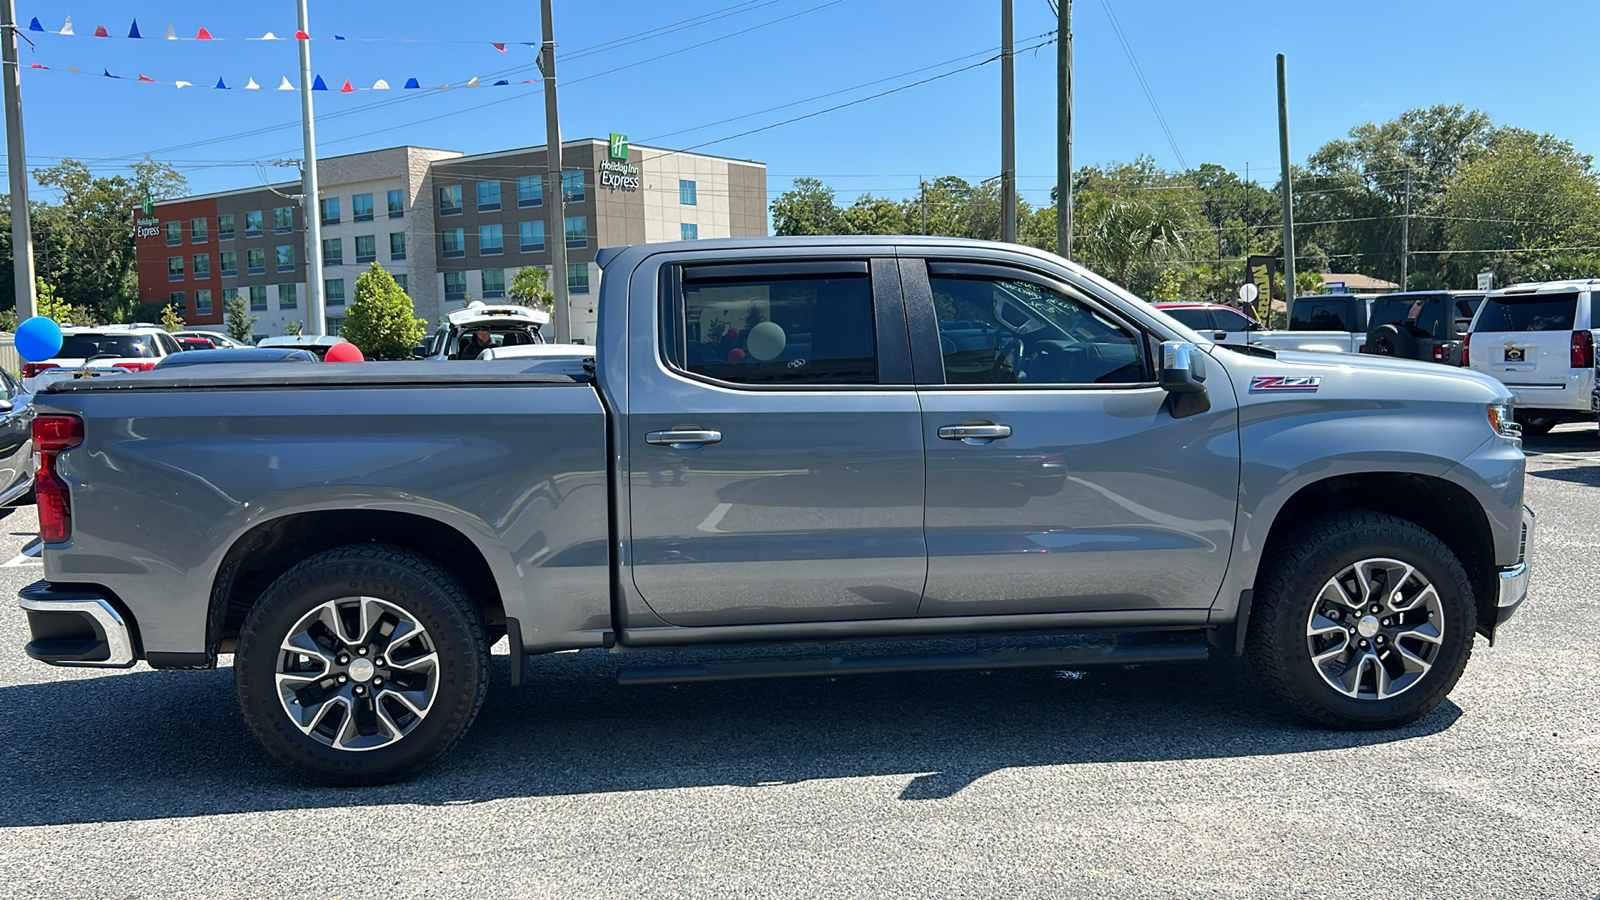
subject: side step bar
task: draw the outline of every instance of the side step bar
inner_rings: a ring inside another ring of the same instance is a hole
[[[969,670],[983,670],[1032,667],[1071,667],[1095,665],[1122,665],[1205,660],[1209,649],[1204,643],[1187,644],[1163,644],[1076,648],[1036,648],[959,653],[942,653],[855,657],[838,657],[710,662],[677,666],[642,667],[619,670],[616,677],[618,684],[680,683],[768,678]]]

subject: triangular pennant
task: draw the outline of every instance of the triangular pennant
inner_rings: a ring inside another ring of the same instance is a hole
[[[110,36],[107,30],[104,26],[96,26],[93,35],[95,37],[105,38]]]
[[[44,32],[42,25],[37,17],[33,17],[27,30],[39,32]]]
[[[343,41],[347,39],[344,36],[335,34],[334,39],[338,41]]]
[[[273,33],[269,31],[262,36],[259,40],[267,41],[268,40],[279,40]]]
[[[491,42],[491,46],[492,46],[498,51],[502,53],[506,52],[506,43],[502,42]]]
[[[40,64],[34,63],[29,68],[36,69],[46,70],[49,68]]]
[[[59,33],[63,35],[74,35],[71,17],[66,15],[65,21]]]
[[[507,80],[502,79],[494,82],[493,86],[507,86],[511,83]]]
[[[175,82],[176,87],[179,89],[186,87],[191,87],[193,86],[192,82],[180,80]]]
[[[289,81],[286,76],[284,76],[277,90],[295,90],[294,86]]]
[[[228,90],[229,89],[222,78],[218,77],[220,78],[214,87],[214,89]]]
[[[164,36],[164,39],[169,40],[176,40],[177,36],[173,25],[169,23]]]
[[[414,77],[407,80],[402,89],[420,89],[420,85],[418,79]]]
[[[536,44],[532,42],[524,42],[524,46],[531,48],[535,48]]]
[[[386,80],[380,79],[373,84],[372,90],[389,90],[390,86]]]
[[[135,18],[132,23],[128,37],[131,39],[142,39],[137,23]]]
[[[110,73],[108,69],[103,69],[103,76],[110,78],[120,78],[120,76],[116,76]]]
[[[254,81],[253,77],[247,79],[247,85],[243,86],[245,90],[260,90],[260,85]]]
[[[340,90],[341,93],[349,93],[357,91],[352,85],[349,79],[347,78]]]
[[[481,84],[478,78],[474,76],[469,81],[465,87],[473,88],[480,87]]]
[[[86,74],[85,72],[77,67],[73,66],[69,66],[67,70],[69,73]]]
[[[314,81],[311,89],[314,91],[327,91],[328,87],[323,79],[320,75],[317,75]]]
[[[146,83],[156,83],[156,80],[142,74],[138,74],[138,81]]]
[[[294,38],[298,40],[310,40],[310,37],[308,33],[302,30],[297,30],[294,34]]]
[[[434,89],[438,90],[445,91],[452,89],[452,85],[448,84],[441,84]]]
[[[196,38],[196,40],[213,40],[212,36],[207,29],[202,27],[198,31]]]

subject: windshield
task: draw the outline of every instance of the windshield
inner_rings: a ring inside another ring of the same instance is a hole
[[[1571,331],[1574,327],[1578,294],[1572,293],[1512,295],[1493,297],[1486,300],[1480,312],[1474,331],[1479,332]]]
[[[75,333],[64,336],[58,358],[78,358],[87,359],[97,356],[107,356],[121,358],[146,358],[155,356],[150,336],[128,334],[109,334]]]

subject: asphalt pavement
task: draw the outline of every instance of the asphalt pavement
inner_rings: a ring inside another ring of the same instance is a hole
[[[1239,660],[1073,672],[1037,670],[622,687],[611,680],[620,660],[600,651],[538,658],[525,689],[505,686],[505,658],[479,721],[452,754],[411,784],[369,789],[329,789],[300,783],[257,750],[232,699],[230,672],[56,670],[26,659],[23,613],[0,601],[0,896],[39,897],[862,897],[1512,897],[1597,899],[1600,895],[1600,625],[1594,586],[1600,579],[1600,436],[1576,425],[1530,441],[1529,500],[1539,515],[1532,597],[1491,649],[1480,637],[1465,675],[1445,705],[1409,728],[1372,734],[1310,729],[1268,699]],[[0,596],[41,577],[38,561],[25,555],[35,516],[25,508],[0,522]]]

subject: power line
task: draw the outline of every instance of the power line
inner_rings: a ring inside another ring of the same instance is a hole
[[[1180,165],[1184,169],[1188,168],[1174,136],[1144,75],[1131,46],[1110,3],[1106,0],[1101,0],[1101,4],[1109,19],[1115,34],[1124,50],[1140,85],[1149,102],[1159,124]]]

